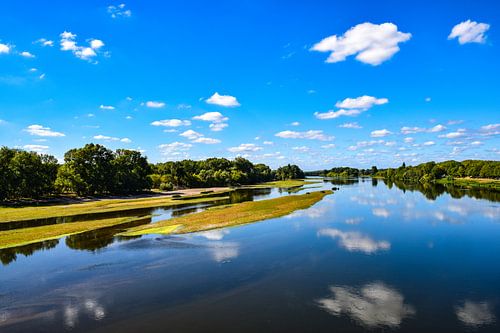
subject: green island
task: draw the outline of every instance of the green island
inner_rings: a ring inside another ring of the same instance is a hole
[[[118,234],[118,236],[134,236],[150,234],[189,233],[239,225],[270,219],[287,215],[295,211],[308,208],[324,198],[324,196],[334,193],[331,191],[318,191],[299,195],[294,195],[259,201],[244,202],[239,204],[213,207],[202,212],[183,216],[166,220],[151,224],[131,228],[124,232]]]

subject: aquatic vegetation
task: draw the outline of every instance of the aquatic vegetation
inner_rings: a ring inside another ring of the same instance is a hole
[[[117,235],[122,236],[135,236],[140,232],[147,234],[165,233],[160,231],[164,231],[169,229],[157,229],[163,227],[176,226],[175,233],[189,233],[255,222],[287,215],[297,210],[308,208],[333,192],[331,191],[319,191],[300,195],[294,195],[259,201],[244,202],[239,204],[216,207],[202,212],[158,222],[153,225],[145,225],[130,229]]]

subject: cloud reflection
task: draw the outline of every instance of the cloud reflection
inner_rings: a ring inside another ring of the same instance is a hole
[[[212,244],[212,247],[209,248],[212,257],[216,262],[220,263],[227,262],[239,256],[239,244],[234,242],[217,242]]]
[[[329,297],[320,299],[318,301],[319,306],[331,314],[337,316],[339,316],[344,313],[348,315],[353,319],[360,324],[371,328],[379,326],[385,326],[397,328],[405,318],[413,316],[416,312],[412,306],[404,303],[404,296],[396,290],[387,286],[380,282],[376,282],[365,285],[358,289],[342,286],[331,286],[330,289],[333,295]]]
[[[358,232],[344,232],[337,229],[331,228],[326,228],[318,230],[318,235],[323,236],[327,236],[337,240],[338,237],[340,246],[351,252],[363,252],[367,254],[371,254],[380,250],[386,250],[390,249],[391,244],[387,241],[376,241],[366,235],[362,234]]]
[[[486,302],[474,302],[469,300],[465,300],[462,306],[456,306],[456,314],[459,320],[463,323],[468,326],[476,327],[493,323],[496,319],[494,315],[490,305]]]

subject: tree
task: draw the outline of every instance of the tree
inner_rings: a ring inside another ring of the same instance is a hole
[[[151,189],[152,182],[148,175],[151,174],[151,168],[146,158],[142,156],[140,152],[131,150],[120,149],[116,151],[114,160],[112,162],[114,173],[114,178],[113,191],[119,193],[131,193],[138,192]]]

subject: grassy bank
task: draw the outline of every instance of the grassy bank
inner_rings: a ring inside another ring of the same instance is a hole
[[[257,187],[267,187],[286,188],[290,188],[303,186],[308,184],[317,183],[321,181],[306,180],[302,179],[293,179],[291,180],[285,180],[269,182],[264,183],[256,185],[254,186]]]
[[[301,195],[295,195],[259,201],[244,202],[239,204],[215,207],[202,212],[158,222],[153,225],[146,225],[132,228],[120,234],[120,236],[134,236],[147,234],[189,233],[255,222],[287,215],[297,210],[306,209],[321,200],[325,196],[332,193],[332,191],[319,191]]]
[[[462,187],[469,188],[483,188],[487,189],[500,190],[500,180],[484,178],[455,178],[451,180],[447,179],[441,179],[436,181],[436,183],[445,184],[451,184]]]
[[[17,229],[4,231],[0,231],[0,249],[8,248],[12,247],[25,245],[59,238],[95,230],[123,225],[136,221],[148,218],[149,217],[128,217],[126,218],[119,218],[95,220],[80,222],[57,224],[37,227]]]
[[[222,191],[220,192],[176,198],[169,196],[164,196],[141,198],[134,199],[130,198],[122,199],[107,199],[62,205],[56,205],[36,207],[21,207],[17,208],[5,207],[0,207],[0,223],[5,222],[21,221],[35,219],[70,216],[85,214],[101,213],[131,210],[145,208],[164,207],[173,206],[181,204],[191,204],[212,201],[216,199],[226,198],[230,191]]]

